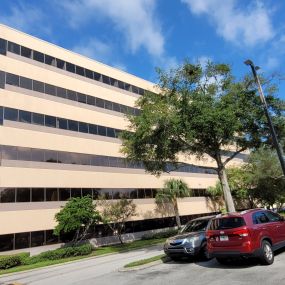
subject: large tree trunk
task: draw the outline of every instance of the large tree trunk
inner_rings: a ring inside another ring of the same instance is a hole
[[[178,207],[177,199],[175,199],[174,201],[173,199],[174,214],[175,212],[176,223],[179,229],[181,228],[181,224],[179,212]]]
[[[228,182],[226,171],[225,167],[224,166],[221,161],[221,159],[219,156],[217,159],[218,170],[217,168],[218,174],[218,176],[221,183],[224,196],[225,204],[226,204],[226,208],[228,212],[235,212],[235,208],[229,185]]]

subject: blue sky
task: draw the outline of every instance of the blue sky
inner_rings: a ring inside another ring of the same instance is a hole
[[[204,62],[210,59],[214,61],[223,62],[231,64],[237,77],[249,72],[249,68],[243,64],[244,59],[251,58],[262,70],[266,76],[274,73],[279,74],[283,80],[279,81],[279,96],[285,99],[285,0],[260,0],[256,1],[240,0],[40,0],[1,0],[0,17],[0,22],[61,46],[154,82],[156,81],[155,67],[168,68],[177,66],[186,58],[191,60]]]

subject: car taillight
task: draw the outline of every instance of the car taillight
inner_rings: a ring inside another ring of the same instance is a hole
[[[212,235],[213,235],[211,231],[208,230],[206,233],[206,239],[210,239]]]
[[[233,232],[233,235],[239,235],[241,237],[245,237],[249,236],[249,232],[248,229],[239,229],[241,230],[237,230]]]

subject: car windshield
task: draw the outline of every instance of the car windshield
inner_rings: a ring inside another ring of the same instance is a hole
[[[181,233],[185,233],[201,231],[205,231],[209,220],[203,219],[205,220],[199,220],[193,221],[191,222],[186,224],[185,226],[181,231]]]

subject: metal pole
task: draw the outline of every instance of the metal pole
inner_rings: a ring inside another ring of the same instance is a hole
[[[267,105],[259,79],[256,72],[256,68],[254,64],[251,60],[248,60],[244,62],[246,65],[250,65],[256,84],[257,84],[260,98],[263,104],[263,108],[268,122],[275,149],[276,149],[284,176],[285,176],[285,162],[283,156],[282,148],[281,148],[279,143],[277,137],[271,118],[269,113]]]

